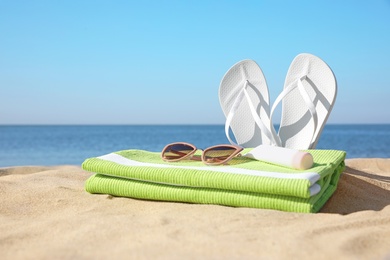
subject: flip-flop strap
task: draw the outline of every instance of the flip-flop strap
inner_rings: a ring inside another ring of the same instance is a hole
[[[246,89],[248,85],[249,86],[254,87],[248,80],[245,80],[243,88],[241,89],[236,98],[232,106],[226,119],[225,126],[225,132],[226,136],[231,144],[235,144],[237,145],[230,137],[229,129],[230,127],[231,122],[234,116],[244,97],[246,97],[249,107],[250,111],[255,122],[260,129],[267,137],[271,142],[275,143],[273,139],[273,135],[269,129],[267,127],[262,121],[260,117],[256,112],[255,106],[254,106]]]
[[[311,143],[316,132],[318,123],[318,119],[317,112],[315,106],[306,90],[305,89],[302,82],[304,80],[308,77],[307,76],[303,76],[295,81],[285,88],[284,89],[277,98],[274,103],[271,110],[270,117],[272,120],[273,114],[275,109],[278,105],[289,93],[297,87],[303,99],[306,104],[309,111],[311,115],[313,124],[314,125],[314,129],[311,140]],[[272,132],[274,140],[281,145],[282,143],[280,137],[279,137],[274,129],[272,129]]]

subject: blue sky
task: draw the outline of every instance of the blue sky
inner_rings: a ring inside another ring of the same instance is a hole
[[[243,59],[253,59],[260,65],[266,77],[272,103],[280,92],[290,63],[297,54],[304,52],[318,56],[331,66],[338,80],[338,96],[328,123],[390,123],[390,1],[244,1],[41,1],[0,1],[0,124],[223,124],[225,120],[218,98],[219,83],[226,71],[235,63]]]

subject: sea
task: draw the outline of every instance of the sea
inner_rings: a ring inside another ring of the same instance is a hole
[[[200,148],[206,148],[213,145],[228,143],[223,125],[0,125],[0,167],[39,165],[43,166],[58,165],[81,165],[85,159],[102,155],[117,151],[131,149],[138,149],[159,152],[168,143],[179,141],[189,142]],[[350,124],[346,125],[336,124],[330,124],[325,126],[321,135],[316,149],[331,149],[347,151],[347,158],[390,158],[390,124]]]

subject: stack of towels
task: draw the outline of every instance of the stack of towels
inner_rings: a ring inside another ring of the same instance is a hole
[[[162,160],[159,153],[140,150],[124,150],[98,157],[86,159],[82,165],[83,170],[96,173],[87,180],[85,185],[86,191],[95,194],[109,194],[115,196],[152,200],[222,205],[236,207],[247,207],[307,213],[318,212],[335,191],[338,183],[339,178],[345,167],[344,160],[346,155],[345,151],[331,150],[307,150],[313,155],[314,164],[312,168],[304,171],[280,166],[260,161],[243,156],[232,159],[228,165],[218,166],[208,166],[199,161],[185,160],[179,162],[169,163]],[[250,151],[246,149],[243,153]]]

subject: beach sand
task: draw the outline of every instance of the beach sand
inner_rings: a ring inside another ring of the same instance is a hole
[[[320,212],[316,214],[291,213],[272,210],[228,207],[224,206],[148,201],[114,197],[107,195],[91,195],[84,190],[84,182],[91,174],[76,166],[0,168],[0,251],[1,259],[102,259],[106,258],[119,259],[260,259],[390,259],[390,159],[350,159],[346,161],[347,167],[341,177],[337,190]]]

